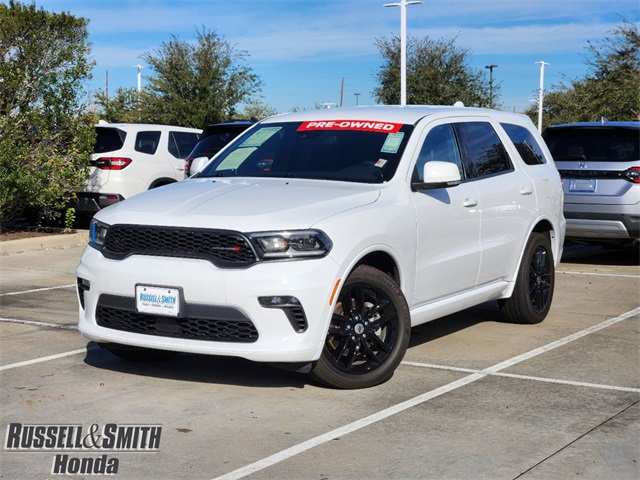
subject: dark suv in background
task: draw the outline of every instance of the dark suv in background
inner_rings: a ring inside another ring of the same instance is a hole
[[[199,141],[195,146],[193,150],[185,160],[185,177],[191,176],[191,165],[194,159],[201,157],[206,157],[210,159],[232,140],[252,125],[257,122],[257,119],[249,120],[230,120],[222,123],[209,125],[204,129]]]
[[[567,221],[566,238],[591,243],[637,243],[640,238],[640,122],[614,122],[603,119],[599,122],[574,123],[550,126],[543,132],[543,136],[552,154],[563,181],[564,199],[564,214]]]

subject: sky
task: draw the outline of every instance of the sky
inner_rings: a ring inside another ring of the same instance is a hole
[[[375,104],[374,90],[383,59],[375,45],[376,39],[400,36],[400,7],[384,8],[393,0],[36,0],[36,6],[52,12],[64,11],[89,20],[89,39],[96,64],[88,89],[94,91],[108,87],[111,95],[118,87],[137,88],[138,65],[142,65],[141,82],[144,88],[146,76],[152,74],[140,58],[143,53],[156,51],[173,36],[194,43],[196,29],[216,32],[239,51],[247,52],[245,62],[262,81],[261,101],[280,112],[311,108],[321,103],[347,106]],[[455,47],[467,50],[469,67],[483,70],[489,83],[488,65],[498,65],[493,71],[494,85],[500,85],[500,101],[504,110],[523,112],[537,98],[541,76],[540,62],[545,62],[544,87],[547,91],[563,81],[583,77],[587,72],[588,42],[597,42],[625,20],[640,23],[640,0],[424,0],[423,4],[407,6],[407,34],[418,38],[455,39]]]

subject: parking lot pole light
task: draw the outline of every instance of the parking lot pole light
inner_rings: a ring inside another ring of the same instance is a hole
[[[401,40],[401,50],[400,54],[401,58],[401,98],[400,105],[402,106],[406,105],[406,6],[425,3],[421,1],[409,1],[403,0],[397,3],[384,4],[383,7],[390,7],[399,6],[401,10],[401,30],[400,34]]]
[[[485,66],[485,69],[489,69],[490,73],[490,79],[489,83],[490,89],[490,102],[489,107],[493,109],[493,69],[498,67],[498,65],[496,64],[491,64],[493,65],[489,65]]]
[[[538,129],[540,133],[542,130],[542,115],[543,109],[544,87],[544,71],[545,65],[551,65],[543,61],[535,62],[535,63],[540,65],[540,83],[539,88],[538,111]]]
[[[140,92],[141,90],[141,72],[142,68],[145,68],[143,66],[138,64],[138,65],[133,66],[137,68],[137,91]]]

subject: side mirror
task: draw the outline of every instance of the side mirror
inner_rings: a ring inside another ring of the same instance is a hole
[[[417,191],[433,189],[445,188],[459,185],[461,182],[461,178],[458,166],[450,162],[436,161],[426,162],[423,168],[423,182],[412,182],[412,187]]]
[[[201,156],[194,159],[191,164],[190,171],[190,176],[192,176],[197,173],[209,162],[209,158],[205,156]]]

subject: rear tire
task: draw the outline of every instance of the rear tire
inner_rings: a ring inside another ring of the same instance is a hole
[[[177,355],[178,352],[169,351],[130,346],[113,343],[97,343],[101,348],[120,358],[130,361],[139,362],[149,362],[163,360],[171,358]]]
[[[389,380],[404,356],[408,345],[410,334],[410,316],[408,306],[403,294],[396,282],[380,270],[363,265],[356,268],[347,279],[338,296],[322,353],[311,374],[315,378],[328,386],[345,389],[367,388]]]
[[[530,238],[525,249],[519,269],[514,290],[511,297],[505,300],[500,300],[499,305],[506,320],[513,323],[526,324],[536,324],[542,322],[548,313],[552,302],[555,280],[555,266],[548,236],[540,233],[533,233]]]

